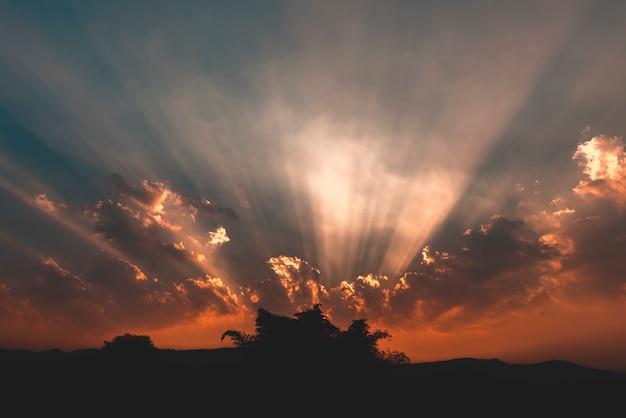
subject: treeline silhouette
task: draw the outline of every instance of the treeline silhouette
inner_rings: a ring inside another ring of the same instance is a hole
[[[274,314],[262,308],[258,309],[256,321],[256,334],[252,335],[231,329],[223,333],[222,339],[231,338],[235,345],[243,350],[243,360],[248,366],[269,368],[282,371],[287,370],[300,373],[312,370],[318,371],[325,370],[335,373],[352,372],[365,372],[369,373],[390,366],[409,363],[409,359],[404,353],[397,351],[381,351],[378,346],[379,341],[390,337],[389,332],[378,330],[371,331],[366,319],[354,320],[345,331],[332,324],[317,304],[310,309],[295,313],[293,318]]]
[[[368,373],[388,369],[394,366],[409,363],[409,358],[400,351],[382,350],[378,347],[378,341],[392,337],[388,332],[379,330],[372,331],[366,319],[353,320],[349,327],[343,331],[332,323],[322,311],[318,303],[311,308],[298,312],[290,317],[275,314],[263,308],[257,309],[256,326],[256,334],[249,334],[236,330],[226,330],[221,337],[221,342],[230,337],[239,352],[237,363],[246,369],[258,372],[262,369],[275,373],[279,372],[302,373],[314,370],[318,373],[323,370],[327,372],[338,373],[349,372],[354,373],[362,371]],[[126,333],[115,337],[110,341],[105,341],[101,349],[106,358],[125,363],[144,363],[157,360],[160,350],[155,347],[150,336]]]
[[[626,375],[581,367],[567,362],[549,362],[533,365],[510,365],[496,359],[459,359],[429,363],[411,363],[405,353],[379,349],[379,341],[391,337],[386,331],[371,330],[366,319],[354,320],[344,331],[333,325],[318,305],[289,317],[278,315],[261,308],[257,311],[255,334],[230,329],[223,332],[221,340],[231,339],[235,346],[216,349],[182,350],[158,349],[149,335],[120,334],[98,348],[64,352],[56,349],[43,352],[23,350],[0,350],[0,367],[3,385],[0,392],[6,412],[11,410],[7,405],[15,404],[21,413],[6,416],[32,416],[53,411],[79,416],[134,415],[196,415],[200,412],[227,413],[237,416],[268,414],[275,416],[308,416],[316,414],[373,415],[397,416],[412,408],[429,416],[449,416],[474,412],[490,416],[548,416],[569,411],[603,417],[602,411],[610,406],[613,413],[617,404],[626,413]]]

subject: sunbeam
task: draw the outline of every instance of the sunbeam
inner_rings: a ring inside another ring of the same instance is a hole
[[[127,329],[148,331],[171,345],[218,340],[219,324],[241,325],[260,307],[284,315],[319,304],[339,326],[364,317],[398,335],[402,345],[423,358],[462,352],[464,340],[469,354],[512,352],[503,338],[480,344],[481,335],[527,336],[530,328],[549,333],[555,327],[530,325],[544,313],[555,325],[583,315],[586,308],[598,319],[597,305],[615,306],[625,299],[623,252],[626,245],[624,157],[626,60],[623,48],[626,8],[618,2],[476,2],[276,1],[243,4],[142,2],[90,4],[61,0],[54,6],[23,1],[0,4],[0,189],[3,220],[0,241],[0,295],[8,308],[0,322],[13,330],[1,342],[25,337],[17,325],[22,319],[50,339],[53,329],[75,330],[81,343],[109,338],[104,334]]]

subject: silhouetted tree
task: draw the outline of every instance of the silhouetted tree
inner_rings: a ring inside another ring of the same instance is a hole
[[[104,345],[100,348],[104,353],[120,361],[126,360],[133,362],[143,362],[154,359],[156,356],[158,351],[155,347],[150,337],[146,335],[136,335],[125,333],[125,334],[114,337],[112,341],[104,341]]]
[[[391,350],[381,351],[380,354],[382,359],[387,362],[391,364],[399,365],[404,364],[408,364],[410,361],[409,357],[404,353],[399,351]]]
[[[342,357],[348,359],[353,362],[363,362],[370,361],[381,358],[377,345],[380,339],[384,339],[389,337],[388,332],[380,331],[370,332],[366,319],[360,319],[358,320],[353,320],[351,324],[346,331],[342,332],[338,337],[338,345],[341,351]]]
[[[125,333],[126,334],[114,337],[112,342],[104,341],[104,346],[101,348],[105,351],[134,352],[148,352],[154,350],[156,350],[150,336],[144,335],[136,335]]]
[[[408,357],[399,352],[383,352],[378,349],[379,340],[391,337],[386,331],[371,331],[365,319],[354,320],[346,331],[342,331],[328,320],[317,303],[313,308],[295,313],[293,318],[274,314],[262,308],[258,308],[256,322],[256,336],[233,330],[225,331],[221,337],[222,341],[227,337],[231,338],[237,347],[244,349],[245,359],[256,365],[263,365],[276,369],[277,367],[294,371],[315,371],[330,367],[334,370],[345,369],[369,368],[382,365],[408,363]]]
[[[229,331],[224,332],[221,338],[222,342],[226,337],[229,337],[237,347],[246,348],[250,347],[255,340],[256,340],[256,336],[241,332],[242,331],[231,330],[227,330]]]
[[[297,326],[298,334],[304,339],[310,340],[310,342],[321,341],[327,341],[338,336],[342,332],[339,328],[333,325],[322,312],[320,308],[320,304],[316,304],[312,309],[307,310],[293,314],[297,319]]]

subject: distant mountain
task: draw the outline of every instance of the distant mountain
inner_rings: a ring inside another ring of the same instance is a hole
[[[495,359],[457,358],[457,359],[397,365],[390,368],[389,373],[393,376],[425,379],[453,374],[474,374],[487,377],[501,378],[530,383],[541,383],[612,382],[619,383],[626,382],[626,373],[621,373],[591,368],[565,361],[555,360],[529,364],[511,364]],[[46,364],[53,365],[58,362],[69,364],[73,361],[82,364],[91,362],[96,365],[106,359],[101,349],[83,349],[72,351],[64,351],[57,349],[38,351],[19,349],[0,349],[0,366],[7,368],[29,367]],[[160,364],[174,367],[197,368],[207,368],[240,365],[242,358],[241,348],[219,348],[217,349],[192,349],[188,350],[156,349],[154,360]]]
[[[0,365],[3,385],[1,393],[6,403],[17,402],[25,416],[38,411],[43,401],[48,411],[97,407],[115,413],[121,408],[135,408],[142,416],[163,414],[168,410],[180,417],[183,410],[232,413],[237,416],[288,409],[272,416],[308,416],[313,413],[338,412],[352,416],[377,413],[396,417],[407,408],[413,408],[416,415],[435,416],[455,416],[471,412],[487,416],[563,416],[576,413],[586,416],[626,416],[626,374],[594,369],[563,361],[550,361],[532,364],[509,364],[497,359],[460,358],[442,361],[397,365],[375,373],[312,371],[308,369],[305,375],[298,375],[298,367],[282,369],[251,368],[243,363],[241,348],[178,350],[156,349],[150,358],[107,356],[99,348],[65,352],[60,350],[34,351],[0,349]],[[435,408],[437,415],[420,413]],[[285,407],[289,402],[297,406],[292,409]]]
[[[414,363],[398,367],[396,374],[401,375],[407,375],[423,377],[427,377],[445,373],[465,371],[472,371],[483,375],[522,381],[532,383],[563,383],[586,382],[621,382],[626,381],[626,373],[619,373],[611,371],[590,368],[566,361],[554,360],[530,364],[509,364],[497,359],[458,358],[450,360],[432,362]]]

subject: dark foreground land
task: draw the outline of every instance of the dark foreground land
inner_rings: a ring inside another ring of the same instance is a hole
[[[242,362],[239,348],[209,350],[157,350],[149,356],[110,356],[98,349],[65,352],[57,350],[38,352],[22,350],[0,350],[1,390],[0,415],[8,417],[53,415],[70,416],[212,416],[227,414],[234,417],[257,415],[304,417],[319,415],[332,416],[487,416],[564,417],[569,416],[626,417],[626,374],[593,369],[559,361],[524,365],[508,364],[496,359],[457,359],[447,361],[364,368],[311,365],[304,360],[299,364],[251,364]]]

